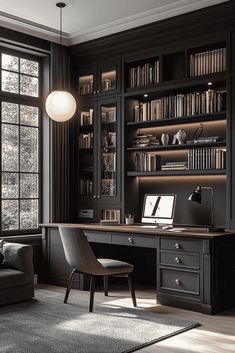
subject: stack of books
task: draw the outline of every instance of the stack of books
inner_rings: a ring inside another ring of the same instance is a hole
[[[162,171],[166,171],[183,170],[187,170],[188,168],[188,162],[182,161],[176,161],[172,162],[165,162],[165,163],[161,165],[161,169]]]
[[[208,137],[200,137],[196,139],[190,140],[187,141],[187,144],[201,144],[212,143],[225,141],[225,139],[219,136],[210,136]]]
[[[160,141],[154,135],[150,134],[137,134],[136,137],[134,137],[132,145],[134,147],[142,147],[153,146],[160,145]]]

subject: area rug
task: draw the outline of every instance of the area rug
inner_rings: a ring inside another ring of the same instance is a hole
[[[140,308],[124,307],[115,304],[115,300],[109,301],[104,298],[102,305],[95,302],[94,313],[88,313],[88,293],[73,290],[69,299],[69,304],[63,304],[63,294],[45,289],[41,289],[36,292],[34,301],[5,306],[0,308],[0,353],[129,353],[177,334],[199,326],[198,323],[178,319],[155,312],[150,312]]]

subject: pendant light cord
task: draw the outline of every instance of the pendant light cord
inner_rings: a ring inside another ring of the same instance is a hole
[[[60,7],[60,45],[62,45],[62,7]]]
[[[62,45],[62,32],[63,34],[62,29],[62,9],[67,5],[64,3],[60,2],[55,5],[60,9],[60,45]]]

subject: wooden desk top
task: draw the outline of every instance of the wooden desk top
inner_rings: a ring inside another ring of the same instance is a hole
[[[39,225],[42,227],[49,228],[56,228],[60,225],[80,228],[84,230],[94,231],[107,232],[127,233],[153,235],[157,236],[161,235],[174,236],[180,236],[194,238],[198,238],[211,239],[219,237],[231,236],[235,237],[235,233],[230,231],[220,232],[207,232],[205,228],[195,228],[175,226],[175,230],[166,230],[159,228],[152,228],[144,227],[139,224],[127,225],[123,224],[109,225],[104,225],[97,223],[83,224],[61,223],[44,223]],[[177,232],[177,228],[183,228],[185,229]]]

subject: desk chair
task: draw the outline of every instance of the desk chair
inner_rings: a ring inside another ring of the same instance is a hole
[[[107,282],[108,276],[123,276],[127,277],[129,287],[134,307],[137,307],[134,288],[132,283],[131,274],[134,268],[132,264],[112,259],[97,259],[83,231],[78,228],[66,226],[59,226],[59,231],[65,254],[66,260],[72,269],[65,295],[64,302],[65,304],[67,302],[73,279],[74,274],[77,273],[88,274],[90,277],[90,293],[89,312],[93,311],[94,296],[95,288],[95,278],[98,276],[103,276],[104,282],[104,291],[105,295],[108,295],[108,291]]]

